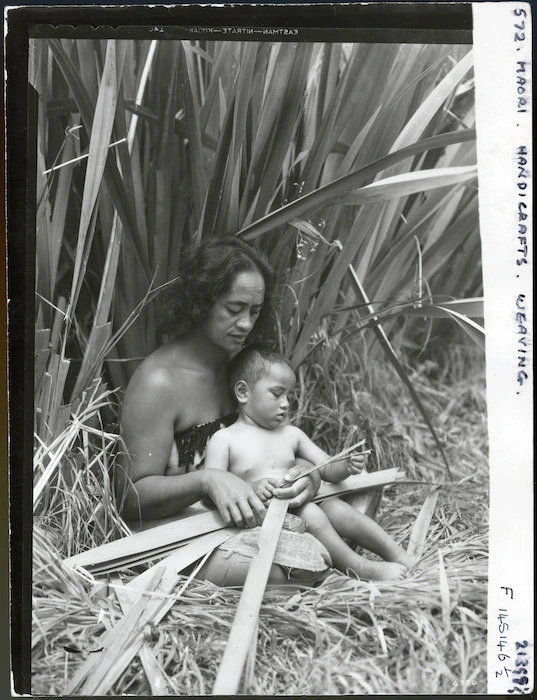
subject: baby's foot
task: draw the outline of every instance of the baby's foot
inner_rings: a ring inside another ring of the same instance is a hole
[[[363,569],[359,576],[366,579],[381,581],[400,580],[404,578],[407,573],[407,567],[401,563],[397,562],[379,562],[369,561]]]
[[[410,556],[407,552],[401,549],[400,553],[394,558],[394,562],[401,563],[408,571],[412,568],[415,563],[414,558]]]

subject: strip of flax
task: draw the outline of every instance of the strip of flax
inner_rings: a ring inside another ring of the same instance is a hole
[[[95,564],[100,564],[113,561],[156,549],[175,544],[179,541],[212,531],[221,529],[225,526],[222,519],[217,511],[208,511],[159,526],[146,530],[87,551],[64,560],[64,564],[71,567],[77,565],[88,568]]]
[[[165,673],[155,657],[151,648],[147,642],[144,642],[141,647],[138,653],[145,673],[150,685],[153,696],[167,696],[174,695],[174,692]],[[122,586],[118,577],[117,584],[114,589],[117,598],[123,613],[126,614],[136,599],[137,594]]]
[[[256,627],[260,608],[285,516],[290,501],[286,499],[272,499],[259,534],[258,552],[251,562],[232,626],[227,644],[214,686],[213,695],[231,695],[237,692],[246,659]]]
[[[222,520],[217,512],[211,511],[164,524],[101,546],[66,559],[62,563],[68,567],[82,567],[95,574],[116,571],[126,567],[142,563],[162,555],[177,548],[186,540],[195,541],[200,535],[217,530],[229,531],[230,535],[236,533],[235,529],[225,527]],[[403,479],[405,474],[397,469],[393,468],[374,472],[353,475],[340,482],[330,483],[323,483],[316,497],[312,501],[317,502],[332,497],[390,484]]]
[[[92,688],[94,695],[105,695],[120,677],[139,650],[144,642],[143,630],[149,623],[158,624],[173,604],[196,576],[208,556],[209,552],[200,561],[175,596],[163,598],[159,596],[151,600],[143,617],[140,621],[138,629],[131,639],[127,640],[117,652],[115,662],[106,675],[100,678],[97,685]],[[161,584],[165,596],[167,592],[171,592],[177,583],[179,576],[174,567],[169,567],[164,574]],[[83,687],[84,694],[90,694]]]
[[[93,694],[92,689],[97,675],[105,672],[114,660],[114,653],[124,640],[129,638],[147,605],[149,598],[140,595],[127,614],[119,621],[117,625],[104,635],[102,642],[105,651],[94,656],[89,657],[75,675],[66,691],[66,696],[75,695],[87,679],[84,693],[89,695]],[[164,568],[160,568],[154,571],[146,591],[151,592],[157,587],[164,573]]]
[[[158,594],[170,594],[178,581],[181,570],[198,559],[230,537],[229,533],[221,531],[210,533],[183,547],[158,564],[152,567],[133,580],[130,585],[137,591],[137,602],[121,620],[101,637],[100,644],[106,651],[92,656],[76,674],[66,691],[67,696],[76,694],[80,690],[79,694],[90,695],[106,693],[132,660],[144,642],[143,629],[149,622],[157,624],[175,602],[175,598],[152,597],[151,593],[155,590],[154,577],[160,582]],[[137,605],[141,611],[137,618],[138,625],[131,625],[130,621],[134,615],[133,610]],[[131,631],[127,639],[123,633],[126,624]],[[116,643],[120,636],[123,643]],[[100,663],[99,669],[93,668]],[[102,665],[107,660],[106,667]],[[100,674],[96,676],[95,670]]]
[[[362,440],[352,445],[333,456],[323,462],[304,469],[304,470],[291,480],[284,480],[282,486],[294,483],[299,479],[321,469],[322,468],[332,463],[340,460],[346,457],[356,450],[367,441],[363,438]],[[370,451],[366,451],[368,454]]]
[[[403,480],[405,476],[403,471],[394,468],[368,473],[363,473],[356,475],[352,475],[343,481],[330,483],[323,483],[318,493],[311,501],[318,502],[334,496],[339,496],[358,491],[363,491],[372,488],[391,484],[397,481]]]
[[[86,570],[92,574],[97,574],[102,575],[114,572],[153,561],[161,559],[175,552],[179,552],[186,546],[199,541],[210,535],[219,535],[220,541],[223,541],[220,536],[222,532],[226,539],[240,532],[240,528],[223,528],[216,531],[203,534],[169,545],[165,547],[147,551],[131,557],[122,557],[112,562],[107,563],[90,567]]]

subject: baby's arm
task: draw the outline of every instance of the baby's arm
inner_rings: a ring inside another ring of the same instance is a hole
[[[297,428],[293,428],[295,429],[298,441],[296,455],[305,459],[317,465],[328,460],[330,456],[322,450],[302,431]],[[323,467],[319,470],[322,478],[326,481],[340,481],[348,476],[347,460],[345,459]]]
[[[355,472],[350,465],[350,461],[348,457],[342,459],[328,465],[320,470],[322,477],[325,481],[338,482],[347,478],[350,474]]]
[[[322,450],[302,431],[297,428],[293,429],[297,431],[298,440],[297,455],[315,464],[319,464],[329,459],[331,457]],[[320,473],[324,481],[336,482],[340,481],[348,477],[354,470],[350,465],[349,458],[344,458],[319,469]]]

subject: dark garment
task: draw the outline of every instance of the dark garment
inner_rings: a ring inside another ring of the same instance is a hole
[[[236,421],[238,413],[234,412],[225,416],[190,428],[182,432],[175,434],[175,445],[177,449],[172,451],[165,473],[167,475],[181,474],[198,469],[203,465],[206,446],[209,440],[216,431],[224,427],[228,427]]]

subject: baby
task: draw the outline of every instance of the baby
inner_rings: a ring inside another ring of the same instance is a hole
[[[281,484],[288,469],[295,465],[296,458],[300,457],[314,464],[320,464],[328,459],[328,455],[318,447],[299,429],[288,423],[289,396],[295,386],[295,373],[286,359],[276,351],[259,346],[248,346],[232,359],[230,370],[230,380],[239,408],[239,416],[234,424],[215,433],[208,443],[204,468],[227,470],[249,482],[261,500],[268,501]],[[331,498],[320,504],[308,503],[295,511],[307,524],[309,532],[326,547],[336,568],[344,572],[351,569],[361,578],[377,580],[397,580],[403,578],[412,562],[404,550],[373,520],[338,498]],[[361,469],[364,457],[336,461],[320,469],[321,477],[327,481],[336,482]],[[384,561],[372,561],[356,553],[342,538],[346,539],[379,555]]]

